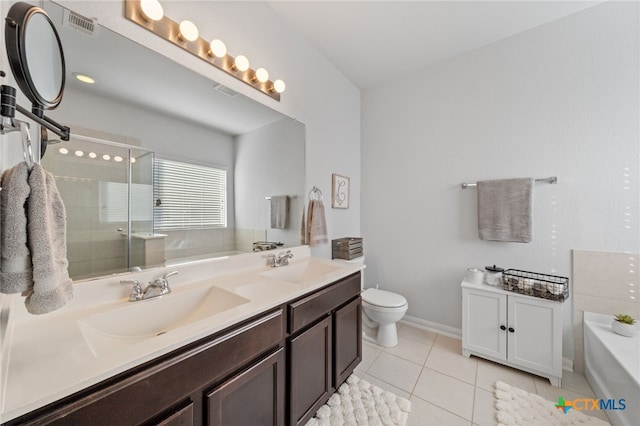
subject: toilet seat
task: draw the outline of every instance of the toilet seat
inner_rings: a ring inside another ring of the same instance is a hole
[[[407,300],[401,295],[391,292],[373,288],[362,291],[361,295],[363,302],[373,307],[390,308],[401,308],[407,306]]]

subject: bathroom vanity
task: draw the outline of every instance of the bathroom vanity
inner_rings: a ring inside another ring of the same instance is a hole
[[[561,386],[562,370],[562,303],[509,292],[497,287],[483,284],[473,284],[462,281],[462,351],[464,356],[474,355],[545,377],[555,386]]]
[[[308,257],[308,247],[294,249],[295,259],[287,266],[269,269],[259,255],[250,254],[185,266],[176,277],[173,292],[154,301],[126,302],[128,288],[111,279],[77,285],[101,287],[78,295],[70,305],[46,321],[38,317],[23,317],[19,311],[10,325],[13,329],[13,344],[7,379],[5,405],[1,420],[3,424],[125,425],[130,424],[186,425],[215,424],[253,424],[294,425],[306,423],[351,373],[361,360],[361,267]],[[186,318],[180,318],[177,325],[151,329],[153,335],[132,337],[118,346],[116,337],[106,332],[106,327],[118,328],[119,318],[131,323],[131,312],[156,315],[137,318],[139,322],[158,321],[189,304],[193,293],[198,301]],[[117,301],[80,307],[80,299],[86,303],[98,294],[108,299],[117,294]],[[147,311],[145,306],[158,306],[158,311]],[[215,313],[209,317],[202,313],[205,308]],[[35,328],[47,326],[52,329],[37,332]],[[202,273],[208,270],[211,276],[203,280]],[[35,332],[29,339],[21,333]],[[239,267],[243,260],[252,267]],[[210,302],[212,293],[219,306]]]

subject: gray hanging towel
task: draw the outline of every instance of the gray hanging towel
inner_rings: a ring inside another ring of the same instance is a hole
[[[312,248],[328,242],[327,227],[326,222],[324,205],[322,200],[311,200],[309,203],[307,225],[308,231],[307,242]]]
[[[21,293],[29,290],[33,287],[31,254],[27,244],[27,220],[26,203],[30,193],[30,188],[28,182],[29,171],[26,163],[22,162],[2,173],[0,197],[0,220],[2,228],[0,239],[1,244],[0,257],[0,293]]]
[[[289,196],[285,195],[279,196],[271,196],[270,205],[270,225],[272,229],[286,229],[288,224],[289,210]]]
[[[529,243],[533,238],[533,178],[515,178],[511,179],[479,181],[477,185],[478,205],[478,229],[480,239],[485,240]]]
[[[28,227],[28,239],[33,265],[33,289],[26,299],[25,304],[28,311],[33,314],[42,314],[50,312],[59,308],[66,304],[73,296],[73,284],[68,273],[68,264],[66,248],[66,213],[64,205],[56,186],[54,176],[45,170],[38,164],[34,164],[30,174],[29,181],[31,193],[27,203]]]

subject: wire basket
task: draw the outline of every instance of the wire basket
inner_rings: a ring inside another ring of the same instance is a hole
[[[503,289],[513,292],[555,301],[562,302],[569,297],[569,292],[568,287],[569,279],[565,277],[556,276],[511,269],[504,271],[502,277]]]

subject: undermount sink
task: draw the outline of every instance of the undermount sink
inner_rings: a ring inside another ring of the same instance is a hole
[[[217,314],[249,302],[246,298],[216,287],[205,287],[178,294],[174,293],[164,296],[131,303],[126,306],[90,316],[78,321],[83,336],[95,356],[99,356],[119,348],[135,344]]]
[[[278,267],[262,273],[262,275],[292,283],[301,284],[309,282],[315,282],[322,279],[326,275],[341,269],[340,266],[319,262],[307,261],[296,263],[292,263],[288,265]]]

